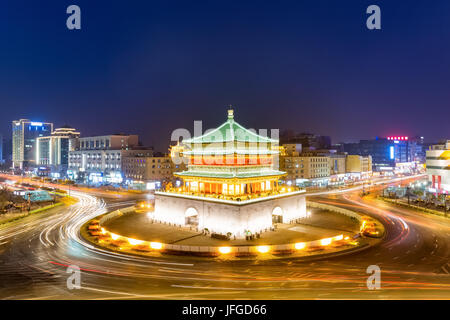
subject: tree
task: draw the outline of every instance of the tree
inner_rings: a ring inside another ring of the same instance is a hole
[[[0,210],[4,210],[5,208],[9,203],[10,197],[10,195],[8,191],[5,187],[2,187],[0,190]]]

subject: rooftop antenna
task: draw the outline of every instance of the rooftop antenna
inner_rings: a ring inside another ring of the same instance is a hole
[[[232,106],[231,103],[228,107],[228,119],[230,120],[234,119],[234,111]]]

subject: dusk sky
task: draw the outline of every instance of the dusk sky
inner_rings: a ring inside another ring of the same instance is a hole
[[[122,132],[139,134],[144,145],[154,145],[159,151],[166,151],[172,130],[182,127],[192,130],[194,120],[203,120],[206,128],[216,127],[226,120],[227,104],[235,105],[235,119],[246,127],[291,129],[331,136],[333,143],[393,135],[421,135],[431,142],[450,137],[448,122],[450,114],[450,1],[244,1],[103,1],[97,0],[37,1],[31,6],[28,1],[2,1],[0,12],[0,105],[2,110],[0,133],[9,138],[11,134],[11,121],[22,118],[54,122],[56,127],[68,124],[78,129],[83,136],[107,134]],[[66,7],[74,3],[81,7],[81,30],[67,30],[66,25]],[[366,29],[366,7],[372,4],[380,5],[382,30]]]

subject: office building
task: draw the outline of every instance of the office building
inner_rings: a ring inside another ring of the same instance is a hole
[[[447,140],[445,143],[431,146],[429,150],[426,151],[426,172],[428,176],[428,179],[431,183],[430,192],[441,194],[450,194],[450,140]]]
[[[37,138],[50,135],[53,130],[53,124],[45,122],[36,122],[25,119],[20,119],[20,120],[12,122],[12,155],[13,167],[24,170],[30,170],[36,166],[36,146]]]
[[[286,172],[285,182],[289,185],[296,185],[304,183],[306,179],[310,183],[320,185],[327,183],[328,179],[330,176],[330,159],[328,151],[321,152],[309,151],[301,153],[302,147],[297,144],[283,144],[280,149],[280,157],[279,162],[280,166],[280,170]]]
[[[122,171],[127,184],[132,188],[143,189],[153,189],[161,187],[165,183],[171,182],[173,178],[174,167],[169,155],[156,153],[151,156],[138,156],[140,155],[127,156],[123,158],[123,164]]]
[[[372,158],[370,155],[368,156],[352,155],[347,155],[346,160],[346,172],[351,176],[360,179],[369,178],[372,174]]]
[[[80,135],[75,129],[65,125],[64,127],[56,129],[48,136],[37,138],[36,159],[38,166],[38,172],[51,172],[53,178],[59,178],[67,174],[69,159],[69,151],[75,151],[78,145],[78,139]]]
[[[69,169],[67,173],[70,179],[84,183],[102,184],[104,183],[119,184],[123,182],[123,162],[126,157],[149,157],[153,155],[153,150],[149,148],[143,148],[138,145],[138,135],[131,135],[118,134],[112,135],[89,137],[79,138],[79,147],[75,150],[69,152]]]
[[[421,161],[420,152],[421,148],[418,147],[417,142],[406,136],[391,136],[386,138],[377,138],[373,140],[362,140],[358,143],[350,143],[344,144],[344,151],[351,155],[372,156],[373,171],[394,171],[398,163],[411,163]]]

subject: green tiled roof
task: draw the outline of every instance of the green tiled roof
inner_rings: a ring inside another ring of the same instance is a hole
[[[214,143],[238,141],[238,142],[261,143],[278,143],[278,140],[271,139],[257,134],[245,128],[236,122],[235,123],[234,118],[232,112],[229,116],[227,121],[217,128],[209,132],[204,135],[185,140],[182,142],[186,144],[203,143]]]

